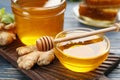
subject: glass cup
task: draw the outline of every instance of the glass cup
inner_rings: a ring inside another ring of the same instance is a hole
[[[77,72],[88,72],[93,70],[97,68],[107,57],[109,53],[110,47],[110,43],[107,37],[106,37],[101,34],[97,35],[95,35],[83,38],[73,40],[59,43],[56,43],[55,46],[54,51],[55,49],[55,54],[61,63],[62,64],[67,68],[70,70]],[[85,28],[81,28],[79,29],[75,29],[71,30],[63,31],[56,35],[55,39],[65,37],[71,36],[72,34],[72,36],[79,35],[92,31],[93,30]]]
[[[109,7],[105,8],[101,8],[96,6],[97,7],[89,7],[89,5],[85,4],[87,3],[81,2],[80,1],[79,6],[78,12],[81,20],[84,21],[85,24],[97,27],[108,27],[117,21],[118,14],[119,10],[119,8],[113,8]],[[92,2],[96,2],[98,1],[91,0],[91,4]],[[103,0],[105,1],[107,0]]]
[[[35,44],[37,38],[39,38],[41,36],[46,36],[46,35],[50,36],[55,37],[56,34],[63,30],[64,17],[64,13],[66,6],[66,0],[33,0],[35,1],[31,0],[11,0],[11,4],[12,10],[15,16],[16,26],[17,26],[16,28],[17,34],[19,38],[21,41],[22,42],[27,45],[31,45]]]

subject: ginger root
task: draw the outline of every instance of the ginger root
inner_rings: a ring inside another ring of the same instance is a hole
[[[14,39],[15,40],[16,39],[16,35],[15,26],[14,15],[9,13],[5,11],[5,8],[0,8],[0,46],[3,46],[11,43],[11,41],[12,43]]]
[[[17,51],[19,56],[21,56],[27,54],[36,50],[37,50],[36,46],[21,46],[23,47],[19,47],[15,50]]]
[[[11,43],[11,41],[12,43],[14,39],[15,41],[16,37],[15,28],[15,23],[11,23],[6,25],[6,24],[0,22],[0,45],[3,46]]]
[[[40,54],[40,52],[38,51],[32,51],[34,52],[30,52],[30,53],[25,55],[18,58],[17,62],[19,67],[27,70],[32,68],[33,67],[35,63],[37,63],[38,58]]]
[[[15,50],[19,53],[17,54],[21,57],[18,57],[17,64],[18,62],[18,67],[19,67],[26,70],[30,69],[37,63],[39,66],[46,65],[50,64],[54,59],[55,58],[54,53],[54,51],[52,50],[46,52],[42,52],[37,50],[36,46],[23,46],[18,48]]]
[[[4,31],[0,31],[0,44],[1,46],[9,44],[14,40],[16,39],[16,37],[14,33],[12,33]]]
[[[41,52],[41,53],[38,59],[37,63],[39,66],[51,64],[49,63],[52,62],[55,57],[54,55],[54,51],[52,50],[45,52]]]

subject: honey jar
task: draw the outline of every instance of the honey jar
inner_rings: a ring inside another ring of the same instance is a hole
[[[42,36],[48,35],[49,36],[55,37],[56,34],[63,30],[64,17],[64,13],[66,6],[66,0],[33,0],[35,1],[31,0],[11,0],[12,2],[11,1],[12,10],[15,16],[16,28],[17,34],[20,40],[26,45],[31,45],[35,44],[37,38],[41,37]]]

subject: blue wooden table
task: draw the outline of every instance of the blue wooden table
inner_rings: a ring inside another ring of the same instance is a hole
[[[3,58],[2,57],[1,55],[0,58],[0,80],[32,80],[29,78],[21,72],[16,68],[14,67]],[[89,26],[82,24],[74,18],[72,10],[72,8],[78,4],[78,2],[69,2],[68,0],[67,4],[67,8],[65,14],[65,18],[64,29],[73,28],[78,28],[82,27],[95,29],[99,29],[100,28],[96,28],[92,26]],[[106,34],[105,35],[110,39],[111,45],[110,53],[111,52],[117,54],[120,56],[120,32],[110,32]],[[108,76],[110,79],[111,80],[120,80],[120,66],[119,66],[111,72]],[[0,0],[0,8],[5,7],[8,12],[12,13],[10,5],[10,0]]]

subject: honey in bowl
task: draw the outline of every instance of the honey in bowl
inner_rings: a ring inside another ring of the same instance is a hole
[[[16,26],[17,24],[16,31],[17,29],[17,34],[19,38],[23,43],[27,45],[31,45],[35,44],[37,38],[41,37],[39,36],[43,36],[47,35],[50,36],[55,37],[55,35],[59,32],[63,30],[64,17],[64,13],[66,6],[66,0],[33,0],[35,1],[31,0],[11,0],[12,2],[11,7],[12,5],[12,10],[15,16]]]
[[[63,42],[59,43],[55,45],[55,54],[59,60],[64,66],[70,70],[77,72],[88,72],[93,70],[97,68],[107,57],[109,53],[110,45],[109,41],[105,36],[97,35],[93,35],[95,36],[91,36],[87,37],[74,40]],[[92,30],[87,29],[76,29],[78,30],[74,30],[66,31],[62,32],[57,35],[56,38],[66,37],[72,35],[80,35],[85,33]]]

